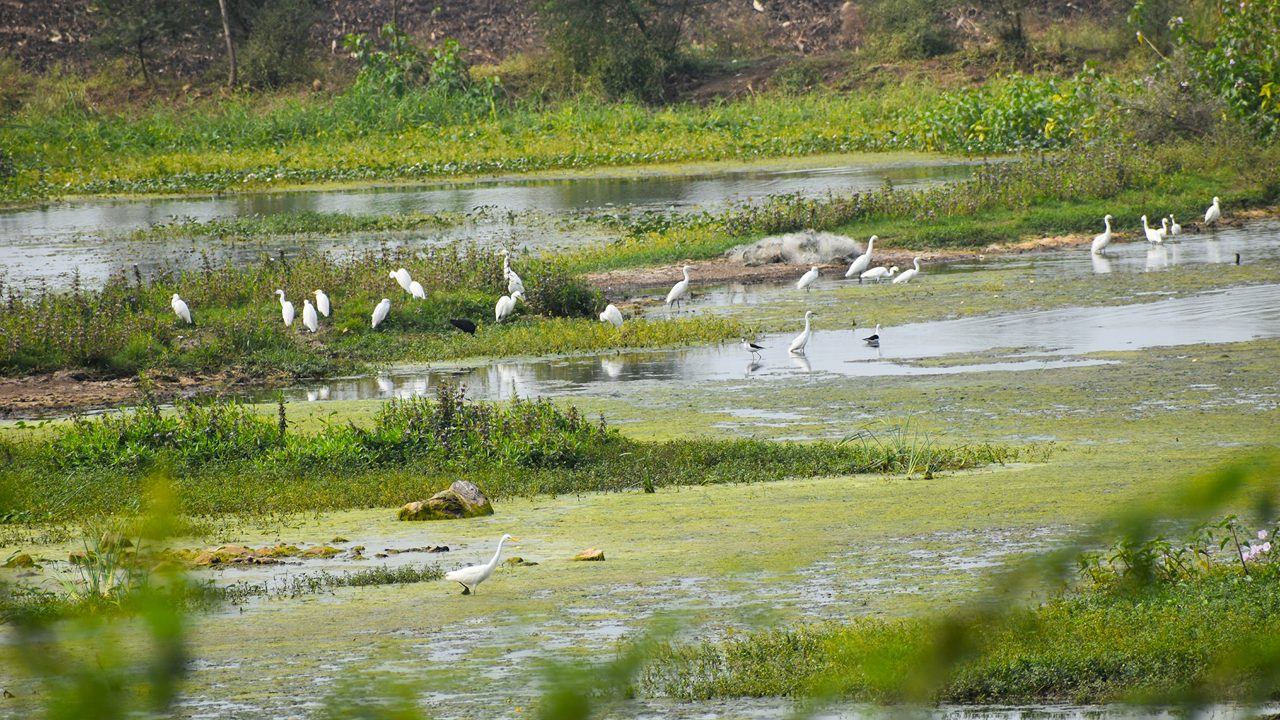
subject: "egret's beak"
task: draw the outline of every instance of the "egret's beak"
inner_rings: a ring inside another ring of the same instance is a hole
[[[515,537],[511,537],[510,540],[515,543],[518,543],[522,541],[520,539]]]

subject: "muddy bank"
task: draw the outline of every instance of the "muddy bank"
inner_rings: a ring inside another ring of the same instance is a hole
[[[0,378],[0,420],[58,412],[98,410],[143,402],[136,377],[110,378],[79,370],[12,378]],[[242,392],[247,388],[259,388],[282,384],[290,379],[286,376],[270,377],[254,377],[232,372],[183,376],[161,375],[151,377],[156,401],[170,402],[176,399],[218,394],[231,391]]]

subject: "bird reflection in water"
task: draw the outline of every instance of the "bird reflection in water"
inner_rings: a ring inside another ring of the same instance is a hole
[[[1110,274],[1112,271],[1112,263],[1107,257],[1097,254],[1091,254],[1092,269],[1095,274]]]
[[[807,357],[803,355],[792,355],[791,358],[792,364],[798,369],[806,373],[812,373],[811,366]]]
[[[605,375],[612,379],[618,378],[622,373],[624,367],[624,363],[619,357],[602,357],[600,361],[601,368]]]
[[[754,371],[758,370],[762,365],[762,363],[754,360],[750,360],[746,365],[744,373],[744,377],[750,377]]]

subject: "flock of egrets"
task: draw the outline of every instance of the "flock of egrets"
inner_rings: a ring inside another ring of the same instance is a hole
[[[873,235],[868,241],[866,251],[855,258],[842,276],[846,279],[881,282],[888,280],[894,284],[909,283],[921,272],[920,258],[916,257],[911,268],[900,272],[898,267],[871,267],[874,245],[879,237]],[[503,276],[509,292],[497,300],[494,311],[495,323],[501,323],[512,315],[518,303],[524,301],[525,284],[515,270],[511,268],[507,251],[503,248]],[[321,290],[316,289],[314,306],[309,299],[303,300],[302,325],[313,334],[318,331],[321,317],[329,317],[331,312],[330,298]],[[1157,245],[1181,233],[1182,229],[1171,214],[1161,219],[1161,227],[1155,229],[1149,225],[1147,215],[1142,215],[1141,219],[1146,241]],[[683,278],[674,284],[665,297],[665,306],[680,309],[691,296],[690,265],[682,268]],[[388,274],[411,298],[426,299],[425,289],[404,267]],[[815,313],[807,311],[804,317],[804,327],[787,348],[791,355],[803,355],[812,335],[811,320]],[[1104,216],[1105,231],[1095,236],[1091,245],[1092,254],[1103,255],[1113,236],[1112,215]],[[276,290],[285,327],[291,327],[295,318],[295,307],[283,290]],[[390,298],[382,298],[372,312],[371,325],[374,330],[389,316],[392,304]],[[599,320],[620,328],[624,323],[623,315],[617,306],[610,302],[599,315]],[[189,305],[175,292],[171,299],[171,306],[175,314],[189,325],[193,322]],[[796,281],[795,288],[808,292],[820,277],[820,267],[812,266]],[[1222,217],[1220,198],[1215,196],[1204,217],[1204,225],[1212,228]],[[477,328],[474,322],[460,319],[450,321],[453,326],[473,335]],[[742,338],[742,347],[755,359],[765,348]],[[878,347],[880,326],[878,324],[874,334],[863,339],[870,345]]]
[[[1171,215],[1161,218],[1161,226],[1157,228],[1150,227],[1147,215],[1140,216],[1145,238],[1149,244],[1160,245],[1164,243],[1166,239],[1182,234],[1182,228]],[[1104,217],[1104,232],[1095,236],[1091,245],[1091,252],[1096,255],[1105,254],[1105,248],[1111,243],[1113,231],[1112,226],[1113,216],[1109,214]],[[1221,219],[1222,214],[1219,196],[1214,196],[1211,204],[1206,210],[1204,217],[1204,223],[1206,227],[1212,227]]]

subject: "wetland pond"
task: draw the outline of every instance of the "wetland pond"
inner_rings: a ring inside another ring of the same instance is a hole
[[[82,284],[92,288],[136,263],[144,273],[170,267],[195,266],[202,250],[214,261],[255,259],[262,253],[296,252],[304,247],[323,252],[343,252],[367,248],[381,242],[430,246],[468,242],[482,245],[499,243],[541,249],[598,241],[607,236],[601,229],[580,226],[566,228],[558,220],[614,208],[632,210],[717,210],[729,204],[783,193],[809,197],[869,190],[887,185],[909,186],[968,178],[975,161],[904,154],[813,157],[784,163],[736,164],[722,170],[709,165],[687,170],[595,174],[542,179],[512,179],[353,189],[247,193],[207,197],[75,200],[15,211],[0,211],[0,280],[25,289],[63,282],[78,268]],[[458,226],[409,232],[305,237],[280,236],[251,241],[207,237],[166,241],[129,239],[130,232],[162,223],[209,220],[300,212],[390,215],[413,213],[465,213],[469,219]]]

